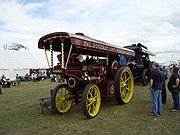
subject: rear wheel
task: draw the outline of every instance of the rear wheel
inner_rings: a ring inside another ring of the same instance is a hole
[[[83,92],[82,103],[82,105],[83,111],[87,118],[95,118],[93,117],[97,116],[98,113],[100,108],[101,102],[101,98],[100,91],[97,85],[93,84],[88,84],[85,88]]]
[[[134,81],[132,73],[130,69],[126,67],[121,67],[121,69],[120,67],[116,73],[115,78],[115,98],[117,102],[121,104],[125,104],[129,102],[132,98],[132,97],[134,90]]]
[[[149,81],[149,76],[147,75],[149,75],[148,71],[149,73],[148,69],[144,69],[142,72],[142,84],[145,86],[147,86]]]
[[[67,113],[70,109],[72,105],[73,102],[71,98],[72,97],[72,93],[71,90],[68,85],[64,84],[59,84],[61,85],[57,85],[54,90],[52,94],[52,106],[56,113],[58,114],[62,114]]]

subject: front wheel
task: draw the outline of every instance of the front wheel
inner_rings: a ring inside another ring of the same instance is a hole
[[[98,113],[100,108],[101,102],[101,98],[100,91],[97,85],[93,84],[88,84],[85,88],[83,92],[82,103],[82,107],[83,111],[87,118],[91,118],[90,119],[95,117],[95,115],[96,117]]]
[[[130,69],[126,67],[121,67],[121,69],[120,67],[116,73],[114,81],[115,79],[115,98],[117,102],[121,104],[125,104],[129,102],[132,98],[132,97],[134,90],[134,81],[132,73]]]
[[[60,84],[56,86],[52,94],[52,106],[53,108],[57,114],[63,114],[68,112],[69,111],[71,107],[73,102],[71,98],[72,97],[72,93],[71,90],[67,84]]]
[[[147,86],[149,82],[149,70],[148,69],[144,69],[142,72],[142,82],[143,86]]]

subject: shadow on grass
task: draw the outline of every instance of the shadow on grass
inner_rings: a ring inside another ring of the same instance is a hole
[[[54,111],[53,113],[46,109],[45,108],[44,113],[41,113],[41,107],[37,107],[36,109],[40,112],[37,114],[40,114],[45,117],[48,116],[63,117],[69,118],[70,117],[75,117],[79,119],[86,119],[84,120],[89,119],[83,114],[82,107],[82,102],[81,102],[77,104],[73,104],[71,108],[67,113],[63,114],[56,114]],[[115,97],[110,97],[112,98],[102,98],[100,110],[101,111],[113,110],[116,107],[123,106],[125,105],[118,104],[114,98]],[[100,115],[99,113],[98,115]]]

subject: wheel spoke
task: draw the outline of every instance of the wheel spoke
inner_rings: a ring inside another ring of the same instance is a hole
[[[68,94],[64,95],[64,97],[70,97],[70,93],[66,93]]]
[[[126,88],[126,90],[131,91],[133,91],[129,88]]]
[[[123,84],[125,83],[121,82],[120,84],[120,88],[121,87],[125,86]]]
[[[120,82],[124,82],[124,79],[122,78],[121,77]]]
[[[123,96],[125,92],[124,91],[123,89],[121,92],[122,97]]]
[[[90,89],[89,95],[90,93],[90,97],[93,97],[91,90]]]
[[[122,99],[126,98],[125,97],[125,93],[120,94],[122,95]]]
[[[93,102],[91,102],[87,105],[88,107],[93,104]]]
[[[88,106],[88,112],[91,113],[92,109],[92,107],[90,106]]]
[[[57,93],[61,95],[61,91],[59,91],[61,90],[57,91]]]
[[[56,102],[57,105],[61,103],[63,101],[59,100],[60,101]]]
[[[99,96],[97,95],[95,95],[94,98],[95,99]]]
[[[96,109],[96,105],[94,104],[92,104],[93,109]]]
[[[130,79],[132,78],[130,77],[129,77],[124,81],[126,82]]]
[[[126,80],[126,73],[123,73],[124,80]]]

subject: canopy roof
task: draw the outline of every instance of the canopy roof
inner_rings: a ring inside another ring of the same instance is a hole
[[[136,52],[148,55],[153,56],[155,56],[155,54],[149,51],[146,46],[145,46],[140,43],[136,44],[135,44],[128,46],[123,46],[126,48],[134,50]]]
[[[65,44],[65,51],[69,51],[70,44],[76,46],[81,49],[91,50],[95,52],[108,53],[112,54],[125,55],[133,56],[135,55],[134,51],[129,49],[125,48],[115,45],[107,43],[103,41],[97,40],[93,38],[87,37],[89,36],[85,36],[82,34],[75,34],[64,32],[54,32],[56,33],[51,33],[46,35],[41,38],[40,39],[38,43],[38,47],[41,49],[50,50],[50,45],[52,45],[52,50],[60,52],[61,51],[61,47],[60,46],[62,42]]]

